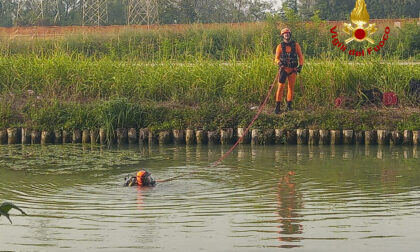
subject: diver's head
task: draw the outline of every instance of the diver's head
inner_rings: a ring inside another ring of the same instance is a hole
[[[141,170],[137,172],[136,176],[133,176],[129,175],[129,176],[125,178],[125,181],[124,186],[131,186],[135,185],[142,186],[155,186],[156,182],[157,181],[153,178],[152,174],[144,170]]]
[[[146,171],[142,178],[142,185],[145,186],[155,186],[156,182],[156,181],[153,177],[151,173],[147,172]]]
[[[291,40],[291,36],[292,34],[290,29],[289,28],[285,28],[281,30],[281,35],[283,38],[283,40],[289,42]]]

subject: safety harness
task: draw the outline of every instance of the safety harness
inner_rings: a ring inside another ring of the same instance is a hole
[[[289,68],[296,68],[298,65],[298,59],[296,51],[296,42],[294,41],[292,41],[288,43],[282,42],[281,44],[282,48],[282,52],[280,56],[280,58],[281,66]],[[286,47],[289,46],[291,47],[291,52],[286,52]]]
[[[282,51],[281,55],[280,56],[280,71],[279,82],[281,83],[285,83],[287,77],[295,73],[297,73],[296,68],[298,65],[298,59],[296,51],[296,41],[292,41],[288,43],[284,42],[281,43]],[[289,73],[288,73],[283,69],[285,68],[293,68],[293,70]],[[286,49],[287,45],[291,47],[291,51],[287,53]]]

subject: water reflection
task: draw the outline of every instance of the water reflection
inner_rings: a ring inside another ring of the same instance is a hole
[[[12,201],[31,214],[27,217],[13,216],[14,224],[10,225],[0,217],[0,249],[22,251],[67,249],[73,251],[89,248],[96,250],[107,248],[111,251],[139,249],[162,251],[172,250],[193,251],[233,251],[239,248],[250,251],[266,248],[287,248],[302,247],[307,251],[366,250],[383,246],[392,250],[414,251],[420,222],[420,166],[417,147],[375,146],[267,146],[241,145],[217,167],[208,167],[231,146],[200,146],[150,145],[119,147],[70,145],[46,146],[0,146],[0,200]],[[121,186],[126,175],[135,173],[140,168],[149,170],[159,180],[182,174],[186,175],[178,180],[159,184],[154,188],[125,188]]]
[[[141,187],[136,187],[137,195],[136,193],[137,198],[136,199],[137,205],[137,209],[139,210],[143,210],[144,201],[143,197],[143,193],[142,191],[146,189]]]
[[[346,146],[344,146],[343,151],[343,159],[346,160],[352,160],[354,157],[354,147]]]
[[[278,231],[279,235],[279,240],[283,243],[279,246],[285,248],[299,247],[302,245],[290,244],[288,243],[292,242],[297,242],[302,240],[301,234],[303,233],[303,226],[301,223],[302,215],[298,214],[303,207],[302,199],[302,195],[296,190],[296,185],[293,180],[295,173],[294,171],[290,171],[281,178],[278,184],[278,194],[277,192],[278,209],[277,214],[278,212],[280,227],[279,225],[280,231]]]
[[[412,159],[418,159],[419,155],[417,150],[417,146],[409,147],[381,146],[322,146],[280,146],[266,147],[251,145],[240,145],[231,156],[236,156],[237,161],[243,163],[251,162],[252,163],[258,163],[267,158],[271,158],[263,151],[260,149],[269,148],[274,150],[273,161],[277,164],[285,160],[298,164],[307,162],[309,160],[347,160],[349,161],[360,158],[372,158],[380,160],[401,159],[411,160]],[[209,151],[209,161],[218,159],[219,157],[213,150]],[[222,148],[220,154],[220,155],[224,154],[227,149]]]
[[[393,188],[393,184],[395,184],[398,180],[398,171],[393,167],[385,167],[381,169],[380,179],[381,183],[384,187],[385,188]]]

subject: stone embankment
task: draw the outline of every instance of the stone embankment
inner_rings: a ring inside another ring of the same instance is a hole
[[[154,132],[144,129],[117,129],[111,137],[108,137],[109,132],[103,129],[86,130],[71,130],[43,131],[15,128],[0,130],[0,144],[65,144],[69,143],[98,144],[185,144],[232,144],[242,137],[240,144],[246,144],[267,145],[272,144],[323,145],[338,145],[342,144],[347,145],[357,144],[374,145],[420,145],[420,130],[411,131],[409,130],[400,131],[380,130],[358,131],[350,130],[333,130],[299,129],[290,130],[278,129],[252,129],[244,136],[245,132],[245,128],[230,128],[212,131],[198,130],[186,129],[188,130],[173,130]]]

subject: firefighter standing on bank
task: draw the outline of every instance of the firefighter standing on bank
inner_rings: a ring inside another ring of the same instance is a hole
[[[286,83],[286,80],[288,80],[287,107],[287,111],[292,111],[292,104],[294,93],[294,88],[296,80],[297,75],[302,69],[304,62],[304,58],[299,44],[291,40],[291,32],[289,28],[285,28],[281,30],[281,35],[283,38],[283,42],[277,46],[275,60],[276,64],[278,64],[280,73],[279,78],[279,83],[278,88],[276,94],[276,106],[275,113],[280,115],[281,107],[280,109],[283,93],[284,87]]]

